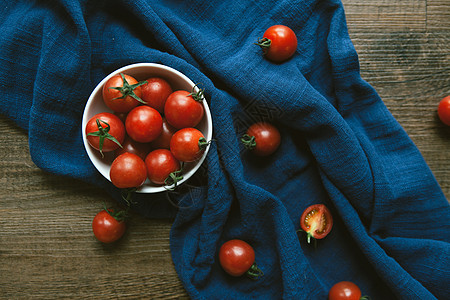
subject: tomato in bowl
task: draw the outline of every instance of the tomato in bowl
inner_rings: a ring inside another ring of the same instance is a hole
[[[124,125],[135,127],[125,129],[134,136],[139,128],[149,122],[158,126],[163,126],[161,119],[165,121],[164,114],[161,110],[161,100],[158,98],[158,107],[143,110],[148,115],[152,115],[147,119],[136,119],[139,121],[126,120],[127,115],[133,110],[133,115],[144,106],[148,105],[144,98],[147,93],[140,91],[145,88],[145,83],[153,80],[147,80],[153,78],[159,78],[164,80],[172,87],[170,93],[165,89],[166,95],[178,91],[186,91],[193,94],[198,94],[203,111],[203,117],[194,127],[201,132],[209,142],[212,138],[212,121],[209,107],[201,89],[189,78],[179,71],[165,65],[154,63],[138,63],[123,67],[109,74],[95,87],[88,99],[83,113],[81,130],[85,149],[93,165],[105,178],[111,181],[110,172],[112,163],[116,157],[116,151],[100,151],[91,145],[88,138],[92,133],[86,132],[86,127],[93,117],[100,113],[106,113],[115,114],[123,120]],[[199,169],[206,157],[209,147],[206,148],[196,161],[188,162],[183,162],[182,177],[177,185],[181,184],[186,181]],[[147,178],[146,182],[137,188],[136,192],[145,193],[155,193],[168,190],[166,186],[153,183]],[[140,145],[148,142],[149,152],[152,150],[159,134],[158,130],[153,130],[154,132],[137,141]],[[120,93],[115,92],[120,90],[114,86],[107,86],[113,81],[123,83],[128,94],[122,97]],[[118,101],[126,101],[127,109],[120,108],[114,111]],[[104,99],[103,91],[106,85],[109,95],[107,100]],[[102,122],[97,122],[97,126],[108,127]],[[108,131],[109,129],[103,130],[99,127],[99,131]],[[161,113],[161,118],[155,114]],[[161,129],[161,134],[165,130]],[[131,77],[137,80],[130,79]]]

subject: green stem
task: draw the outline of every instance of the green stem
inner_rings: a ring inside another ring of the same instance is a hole
[[[262,38],[257,40],[257,43],[253,43],[256,45],[260,46],[263,51],[264,54],[266,54],[271,45],[271,40],[267,38]]]
[[[179,181],[183,179],[182,172],[182,167],[180,170],[170,173],[168,177],[164,180],[165,185],[164,187],[168,190],[175,190]]]
[[[314,242],[314,246],[316,249],[317,245],[317,239],[313,237],[313,236],[310,232],[306,232],[304,230],[300,229],[296,230],[297,234],[299,232],[304,232],[306,233],[307,237],[307,243],[310,244],[311,242],[311,238]],[[363,300],[365,299],[361,299],[359,300]]]
[[[204,89],[199,88],[199,89],[196,93],[195,89],[198,85],[199,84],[195,84],[190,94],[188,94],[188,96],[192,96],[193,99],[198,102],[202,102],[204,98]]]
[[[244,134],[241,139],[241,141],[246,149],[252,150],[253,149],[256,147],[256,143],[255,138],[254,136],[249,136],[248,134]]]
[[[208,145],[211,144],[212,141],[207,141],[204,137],[200,137],[202,138],[199,138],[198,144],[199,148],[201,151],[205,150]]]
[[[132,199],[135,192],[136,192],[137,188],[126,188],[121,190],[121,196],[123,200],[124,200],[128,207],[130,207],[133,203],[133,199]]]
[[[310,232],[307,232],[307,241],[309,245],[311,242],[311,238],[314,242],[314,248],[317,248],[317,239],[315,238],[314,237]]]
[[[115,211],[114,209],[108,208],[107,209],[106,204],[104,201],[104,210],[111,216],[115,219],[120,222],[125,221],[128,217],[129,205],[126,210],[121,210]]]
[[[254,263],[246,273],[246,274],[250,279],[255,280],[264,275],[263,271]]]

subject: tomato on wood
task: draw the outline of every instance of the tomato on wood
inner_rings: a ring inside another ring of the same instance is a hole
[[[367,296],[361,296],[362,294],[360,289],[357,285],[352,282],[348,281],[341,281],[332,286],[333,287],[329,290],[328,299],[331,300],[366,300],[371,299]]]
[[[135,154],[139,156],[144,161],[146,157],[151,150],[151,147],[149,143],[140,143],[135,141],[128,136],[126,136],[122,144],[122,148],[117,149],[114,153],[116,157],[126,152]]]
[[[191,162],[196,160],[200,158],[209,144],[206,140],[202,132],[197,129],[193,128],[184,128],[177,131],[172,137],[170,144],[170,151],[172,152],[176,159],[182,162]]]
[[[162,126],[163,122],[160,113],[155,109],[145,105],[141,105],[131,110],[128,114],[125,122],[125,126],[127,134],[134,140],[138,142],[145,143],[150,142],[154,140],[161,134],[162,130]]]
[[[445,124],[449,126],[450,126],[450,95],[445,97],[440,101],[440,102],[438,106],[438,115],[441,121]]]
[[[105,112],[94,115],[87,123],[85,130],[88,142],[94,149],[99,150],[103,157],[103,152],[108,152],[113,151],[123,146],[120,144],[124,141],[125,135],[125,128],[123,123],[116,115],[109,113]]]
[[[300,220],[300,224],[302,231],[306,232],[308,244],[312,238],[317,239],[323,239],[328,235],[332,228],[333,224],[333,220],[332,216],[330,212],[326,206],[322,204],[315,204],[308,207],[302,214]]]
[[[226,242],[222,245],[219,251],[219,260],[221,265],[225,272],[232,276],[238,277],[245,274],[251,278],[256,279],[264,274],[260,269],[259,269],[255,263],[255,253],[253,249],[249,244],[244,241],[238,239],[234,239]]]
[[[185,128],[190,127],[194,127],[198,125],[202,119],[204,115],[204,110],[202,102],[203,100],[203,90],[201,89],[197,92],[191,91],[193,92],[189,92],[184,90],[179,90],[172,93],[167,99],[164,108],[164,114],[167,120],[171,125],[177,129]]]
[[[259,39],[256,44],[260,46],[262,49],[265,57],[270,60],[277,63],[285,61],[291,57],[296,52],[298,41],[297,43],[297,38],[293,30],[286,26],[282,25],[275,25],[268,28],[263,35],[263,38]]]
[[[140,186],[144,183],[147,178],[147,169],[145,163],[138,155],[131,153],[126,152],[115,158],[111,165],[110,172],[110,177],[111,181],[116,187],[125,189],[128,188],[136,188]]]
[[[104,85],[102,90],[102,94],[105,105],[115,112],[127,112],[140,104],[138,103],[146,103],[140,98],[142,94],[140,86],[146,83],[145,81],[139,82],[133,77],[126,74],[121,73],[111,77],[110,79],[106,81]]]
[[[164,185],[176,187],[179,180],[184,179],[181,175],[181,167],[180,163],[169,150],[165,149],[156,149],[149,153],[145,160],[145,165],[146,163],[148,177],[150,181],[158,185]]]
[[[160,113],[163,114],[164,110],[164,106],[167,99],[169,95],[173,92],[172,88],[168,82],[162,78],[156,77],[151,77],[146,80],[146,83],[141,86],[142,94],[141,98],[146,104],[155,109]]]
[[[247,149],[251,150],[255,155],[260,156],[266,156],[270,155],[275,152],[278,148],[281,142],[281,137],[280,133],[276,127],[271,124],[267,122],[257,122],[249,127],[246,133],[242,137],[241,141]]]
[[[99,212],[94,218],[92,224],[93,233],[98,240],[104,243],[111,243],[116,241],[122,237],[125,232],[126,228],[126,224],[124,220],[124,211],[120,211],[116,213],[114,210],[110,209],[106,210],[106,209]]]

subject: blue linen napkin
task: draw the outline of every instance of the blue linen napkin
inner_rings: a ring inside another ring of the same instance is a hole
[[[347,280],[357,283],[363,292],[375,299],[448,299],[450,276],[450,209],[446,199],[418,150],[386,108],[374,89],[360,78],[358,58],[347,32],[344,10],[340,1],[145,1],[141,0],[125,1],[28,1],[5,2],[0,15],[0,85],[3,97],[0,111],[28,131],[31,159],[43,170],[93,183],[107,190],[119,200],[119,192],[100,176],[90,162],[83,148],[80,127],[83,108],[90,93],[102,78],[117,68],[136,62],[153,62],[165,64],[182,72],[205,88],[214,123],[214,141],[204,164],[194,178],[175,192],[156,195],[138,195],[134,209],[151,218],[175,217],[171,233],[171,251],[175,267],[186,290],[193,299],[326,299],[329,288],[338,281]],[[233,278],[225,274],[218,263],[217,254],[222,243],[233,238],[243,239],[255,248],[257,264],[265,274],[259,279]],[[299,43],[297,51],[291,60],[278,65],[267,61],[253,43],[273,24],[284,24],[295,30]],[[280,128],[282,139],[280,149],[268,159],[255,158],[239,144],[239,138],[249,124],[262,117]],[[307,206],[322,202],[329,207],[334,218],[334,226],[330,234],[314,248],[298,232],[300,215]]]

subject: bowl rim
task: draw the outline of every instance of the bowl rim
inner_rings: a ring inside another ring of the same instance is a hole
[[[106,81],[117,74],[138,68],[150,68],[162,70],[166,72],[172,73],[179,77],[191,86],[195,91],[199,91],[199,87],[188,77],[179,71],[171,67],[157,63],[149,63],[141,62],[127,65],[115,70],[102,79],[93,90],[89,96],[83,110],[81,126],[82,135],[84,147],[88,155],[89,159],[99,173],[109,181],[111,182],[108,168],[107,172],[98,166],[97,159],[95,155],[95,150],[89,144],[86,137],[85,128],[87,123],[92,116],[88,116],[90,107],[96,97],[103,87]],[[213,130],[211,113],[206,98],[202,95],[203,99],[202,104],[204,108],[204,116],[206,123],[210,126],[206,126],[206,132],[203,133],[208,141],[212,140],[212,134]],[[183,174],[183,179],[178,182],[177,185],[181,185],[186,181],[193,176],[203,163],[209,151],[210,145],[208,145],[200,159],[194,162],[195,163],[191,169],[185,174]],[[137,188],[136,192],[141,193],[158,193],[169,190],[164,186],[150,186],[145,184]],[[109,112],[114,113],[108,109],[104,112]],[[153,72],[157,76],[157,72]],[[161,77],[165,77],[162,74]]]

